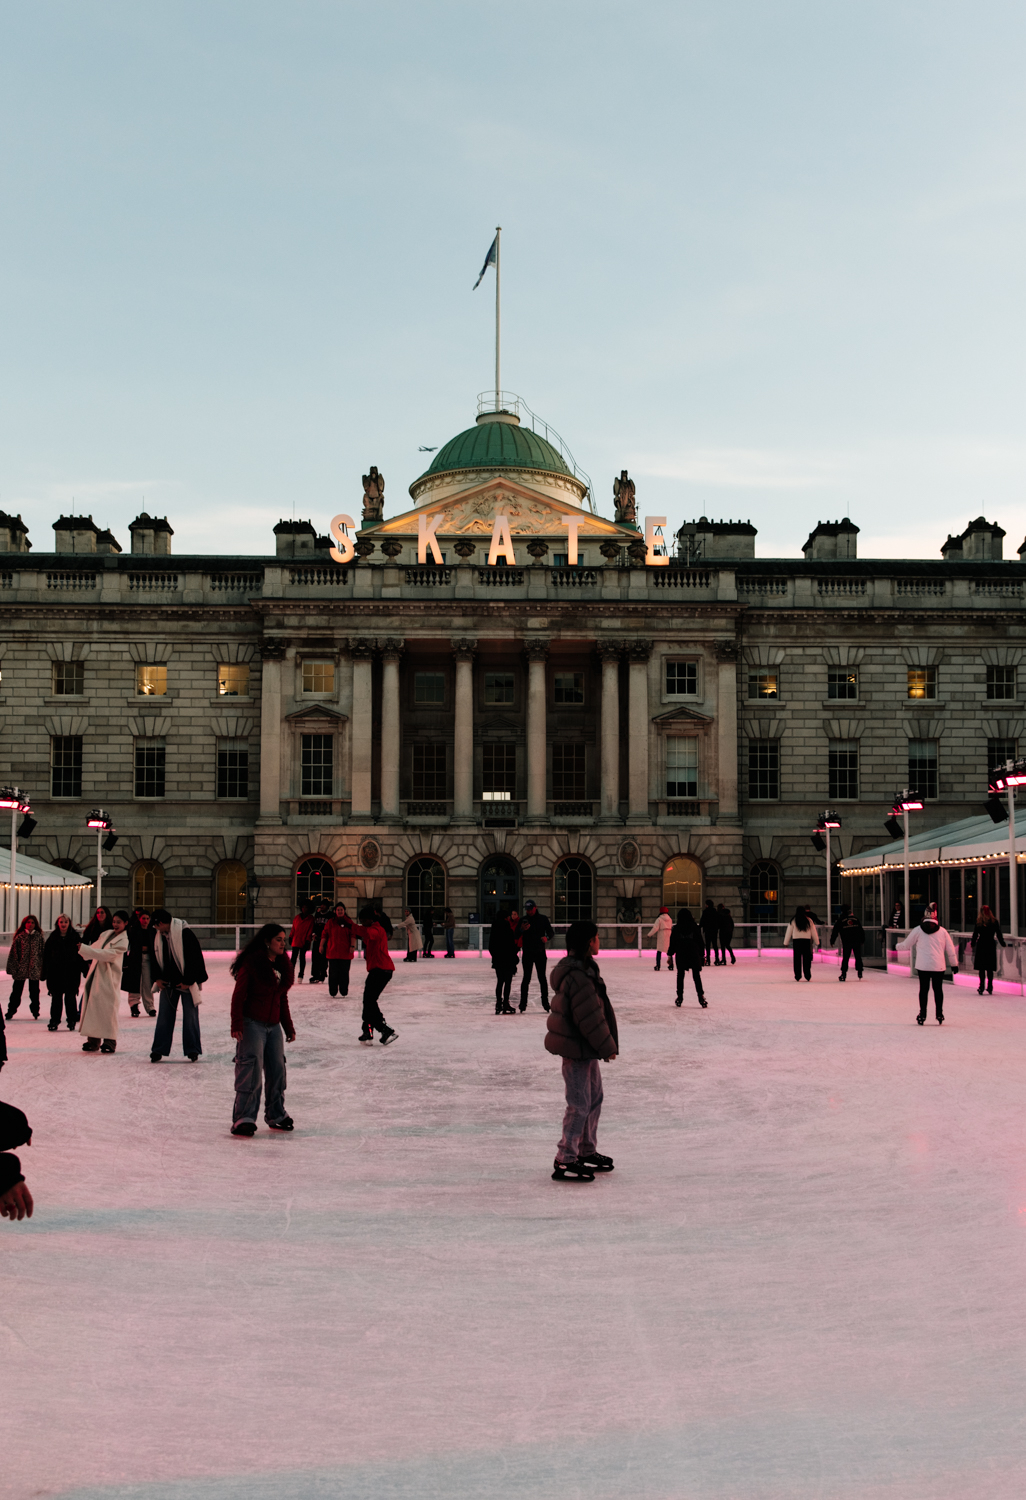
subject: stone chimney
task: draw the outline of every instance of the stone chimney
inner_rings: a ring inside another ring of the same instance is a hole
[[[301,556],[312,556],[316,550],[317,532],[310,521],[291,521],[281,520],[274,528],[276,543],[276,556],[280,558],[291,558]]]
[[[96,540],[96,552],[100,554],[113,555],[120,554],[123,550],[110,530],[104,530],[97,533]]]
[[[941,551],[942,558],[946,561],[960,562],[963,558],[963,547],[961,535],[957,537],[950,535],[942,546]]]
[[[90,516],[84,517],[61,516],[53,525],[55,536],[55,549],[57,553],[94,554],[98,551],[97,539],[102,532]]]
[[[131,554],[136,555],[168,556],[171,552],[171,538],[174,533],[166,518],[150,517],[145,511],[129,524],[131,539]]]
[[[802,549],[805,558],[810,561],[831,560],[849,560],[857,558],[857,536],[860,529],[848,519],[834,522],[820,522],[810,534]]]
[[[981,516],[970,522],[962,537],[962,556],[965,561],[988,561],[1001,560],[1003,555],[1003,539],[1006,533],[995,523],[989,523]]]
[[[683,561],[696,563],[720,561],[754,559],[757,530],[749,521],[711,521],[704,516],[693,522],[685,522],[676,534],[678,546],[678,558]]]
[[[19,514],[16,518],[0,511],[0,552],[26,553],[31,549],[31,544],[28,539],[28,531]]]

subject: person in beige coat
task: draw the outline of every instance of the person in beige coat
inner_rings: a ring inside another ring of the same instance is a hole
[[[404,962],[415,962],[422,947],[422,940],[418,925],[410,910],[405,908],[402,926],[406,929],[408,942],[408,952]]]
[[[656,960],[654,968],[657,972],[660,968],[663,954],[668,954],[670,937],[673,926],[673,922],[667,907],[663,906],[647,936],[656,938]],[[668,969],[672,971],[673,967],[672,957],[668,957]]]
[[[86,979],[79,1029],[87,1038],[82,1051],[112,1053],[116,1050],[122,962],[129,945],[127,926],[129,918],[127,911],[115,911],[111,929],[101,933],[94,944],[81,944],[78,949],[81,956],[92,960]]]

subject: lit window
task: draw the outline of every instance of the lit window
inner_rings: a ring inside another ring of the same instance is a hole
[[[858,700],[858,669],[853,667],[830,667],[828,671],[828,698],[840,700]]]
[[[84,693],[84,664],[78,660],[67,662],[53,662],[52,667],[52,693],[56,696],[78,696]]]
[[[167,665],[150,665],[138,664],[136,670],[136,695],[153,696],[162,696],[167,694]]]
[[[858,769],[859,749],[857,741],[830,741],[828,753],[828,795],[831,800],[854,800],[858,798]]]
[[[443,705],[445,700],[445,674],[441,672],[415,672],[414,677],[414,702],[418,705]]]
[[[248,664],[219,664],[218,669],[218,696],[248,696],[249,688],[250,668]]]
[[[556,672],[554,676],[554,700],[557,705],[578,705],[584,703],[584,673],[568,673]]]
[[[907,695],[909,699],[923,700],[936,698],[936,668],[932,667],[925,668],[909,668],[907,675]]]
[[[485,743],[482,748],[483,754],[483,801],[510,800],[516,793],[516,745],[511,743],[501,742],[497,743]]]
[[[665,667],[666,696],[695,696],[698,692],[698,663],[694,661],[666,661]]]
[[[986,698],[992,700],[1013,700],[1016,695],[1016,668],[1012,666],[987,666],[987,677]]]
[[[666,743],[666,797],[671,798],[693,798],[698,796],[698,741],[693,738],[669,738]]]
[[[748,745],[748,780],[750,800],[774,800],[779,798],[779,742],[771,740],[749,740]]]
[[[514,673],[486,672],[484,676],[484,701],[487,706],[513,705],[514,701]]]
[[[327,661],[303,661],[302,666],[302,690],[304,695],[329,696],[334,693],[334,663]]]
[[[936,799],[938,795],[938,775],[937,744],[936,740],[908,740],[908,784],[911,789],[917,790],[922,797]]]
[[[779,696],[777,670],[773,668],[750,671],[748,675],[748,699],[775,699]]]
[[[156,738],[136,740],[135,745],[135,797],[140,798],[163,798],[165,794],[165,771],[166,757],[165,740]]]

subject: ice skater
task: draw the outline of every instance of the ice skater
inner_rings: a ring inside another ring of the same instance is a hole
[[[455,936],[455,916],[452,908],[447,906],[444,910],[442,919],[446,945],[445,959],[454,959],[456,955],[454,946]]]
[[[515,1008],[510,1005],[511,986],[518,966],[518,946],[514,926],[509,919],[501,915],[496,915],[489,930],[488,948],[491,955],[491,965],[496,975],[495,994],[495,1014],[516,1014]]]
[[[702,934],[689,909],[681,908],[669,939],[669,954],[676,959],[677,989],[676,1006],[681,1007],[683,1003],[683,988],[685,972],[691,971],[698,1001],[702,1008],[707,1008],[708,1003],[705,997],[701,971],[704,964],[704,955]]]
[[[102,932],[111,930],[112,922],[110,910],[103,906],[98,906],[95,910],[94,914],[86,926],[82,934],[82,942],[92,945]]]
[[[599,951],[598,927],[592,922],[573,922],[567,933],[567,955],[553,968],[553,998],[545,1035],[545,1050],[561,1057],[566,1099],[562,1135],[557,1148],[552,1177],[557,1181],[572,1179],[592,1182],[597,1171],[613,1171],[613,1159],[597,1152],[597,1128],[604,1095],[599,1060],[615,1061],[618,1051],[617,1021],[595,958]]]
[[[519,1009],[522,1014],[527,1008],[532,968],[537,975],[541,993],[541,1003],[544,1011],[549,1012],[549,1001],[547,977],[547,945],[555,934],[547,917],[539,912],[533,900],[527,900],[524,907],[524,914],[517,923],[515,934],[520,943],[523,967]]]
[[[152,991],[152,949],[156,930],[148,913],[137,909],[130,920],[128,928],[129,947],[123,963],[121,987],[127,993],[131,1017],[139,1018],[141,1003],[149,1017],[156,1017]]]
[[[1005,947],[1002,930],[989,905],[983,905],[980,909],[971,939],[974,967],[979,974],[978,994],[983,994],[985,985],[987,994],[993,994],[993,985],[997,962],[997,946]]]
[[[352,930],[353,924],[347,913],[344,903],[336,903],[332,917],[325,926],[321,947],[327,962],[327,975],[330,997],[348,997],[351,963],[354,953]]]
[[[793,951],[794,978],[799,983],[804,975],[806,981],[811,982],[813,949],[819,940],[818,930],[806,907],[798,906],[784,936],[784,946],[791,942]]]
[[[161,982],[158,1016],[150,1051],[150,1063],[158,1063],[171,1052],[179,1000],[182,1005],[182,1049],[191,1063],[197,1061],[202,1051],[198,1008],[202,986],[208,977],[199,940],[181,919],[173,918],[163,907],[152,914],[156,930],[153,947],[154,970]]]
[[[388,951],[388,932],[385,925],[386,919],[371,906],[367,906],[359,913],[360,923],[352,928],[353,936],[363,941],[367,974],[363,996],[362,1030],[359,1041],[373,1043],[373,1030],[378,1030],[381,1044],[389,1045],[398,1034],[386,1022],[379,1005],[379,997],[393,976],[395,967]]]
[[[50,1011],[48,1030],[54,1032],[59,1029],[62,1013],[66,1016],[67,1030],[74,1030],[78,1020],[77,998],[82,979],[82,962],[78,950],[82,939],[65,913],[58,916],[53,932],[46,939],[43,955],[42,980],[46,985],[50,998]]]
[[[235,1067],[235,1099],[231,1134],[251,1138],[256,1132],[262,1081],[264,1086],[264,1120],[270,1130],[292,1132],[295,1124],[285,1109],[286,1070],[284,1041],[295,1042],[295,1032],[288,1005],[288,992],[293,982],[293,967],[286,953],[286,932],[279,924],[266,923],[234,960],[230,972],[236,981],[231,1002],[231,1035],[236,1042]]]
[[[671,933],[674,925],[666,906],[662,906],[659,910],[659,914],[649,931],[647,936],[656,938],[656,950],[654,970],[659,972],[661,965],[661,961],[664,953],[668,955],[668,970],[672,970],[673,966],[672,958],[669,947]]]
[[[730,909],[721,903],[717,909],[718,925],[719,965],[726,966],[726,956],[729,951],[731,965],[736,964],[736,957],[733,950],[732,941],[735,923]]]
[[[38,1020],[40,1013],[40,981],[43,963],[44,941],[37,918],[32,914],[28,914],[22,920],[12,941],[6,964],[6,971],[13,981],[6,1017],[9,1022],[19,1008],[26,981],[29,987],[29,1006],[32,1017]]]
[[[719,958],[718,944],[719,938],[719,918],[712,900],[708,899],[698,923],[702,934],[704,945],[704,964],[709,965]]]
[[[920,925],[912,929],[898,945],[898,951],[909,951],[913,958],[919,983],[919,1011],[916,1023],[921,1026],[925,1024],[931,985],[933,990],[936,1018],[938,1025],[943,1025],[943,979],[947,968],[957,969],[958,959],[956,949],[948,931],[939,924],[936,917],[936,907],[931,905]]]
[[[428,909],[424,915],[423,924],[423,947],[421,955],[423,959],[434,958],[433,947],[435,930],[433,910]]]
[[[407,954],[403,962],[413,963],[417,961],[422,944],[420,931],[415,918],[409,908],[404,908],[404,912],[402,924],[407,934]]]
[[[78,1030],[88,1038],[81,1048],[85,1052],[115,1053],[117,1044],[122,962],[129,945],[127,930],[129,915],[126,910],[112,912],[110,929],[102,930],[94,944],[80,943],[79,956],[92,960],[86,979]]]
[[[326,898],[321,901],[313,916],[310,945],[310,984],[325,983],[328,971],[328,962],[323,946],[324,931],[332,915],[331,902]]]
[[[289,940],[293,969],[298,979],[302,979],[305,971],[306,952],[309,947],[313,928],[313,914],[308,902],[303,902],[292,922]]]
[[[14,1221],[32,1217],[34,1205],[33,1198],[22,1173],[20,1160],[11,1149],[31,1144],[32,1130],[23,1112],[11,1105],[0,1103],[0,1217]]]
[[[850,961],[854,957],[857,976],[860,981],[863,977],[863,951],[865,940],[865,932],[858,918],[849,910],[846,915],[839,917],[831,933],[831,943],[834,944],[840,938],[842,953],[840,972],[838,976],[839,982],[845,982]]]

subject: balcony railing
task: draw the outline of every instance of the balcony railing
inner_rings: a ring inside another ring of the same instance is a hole
[[[821,596],[850,598],[864,596],[867,592],[867,580],[863,578],[850,577],[846,578],[823,578],[817,579],[817,591]]]
[[[478,581],[480,585],[487,587],[521,587],[524,583],[524,570],[519,568],[501,567],[485,567],[478,569]]]
[[[453,803],[448,800],[413,800],[405,802],[405,815],[408,819],[441,818],[447,818],[451,815]]]
[[[738,594],[752,594],[764,596],[786,596],[789,591],[789,579],[785,577],[763,576],[738,576],[736,583]]]
[[[946,592],[946,580],[917,579],[896,579],[895,584],[895,597],[943,597]]]
[[[129,592],[177,592],[180,586],[179,574],[172,572],[155,572],[128,573]]]
[[[209,585],[212,592],[250,594],[260,592],[263,580],[263,574],[259,572],[218,572],[209,574]]]
[[[313,565],[290,568],[289,581],[291,586],[322,587],[339,587],[349,583],[349,569],[340,566]]]
[[[598,582],[598,574],[595,569],[579,567],[560,567],[550,569],[550,581],[555,588],[580,588],[596,586]]]
[[[574,819],[593,819],[595,805],[592,801],[582,800],[550,800],[547,805],[550,818],[556,820]]]
[[[405,585],[419,587],[445,586],[450,584],[452,580],[452,571],[449,566],[429,566],[409,567],[405,568]]]
[[[650,581],[657,587],[687,589],[710,588],[713,574],[708,570],[692,569],[683,569],[670,566],[665,568],[657,567],[649,570]]]
[[[74,571],[47,571],[46,576],[46,589],[51,590],[84,591],[96,588],[98,581],[98,574]]]

